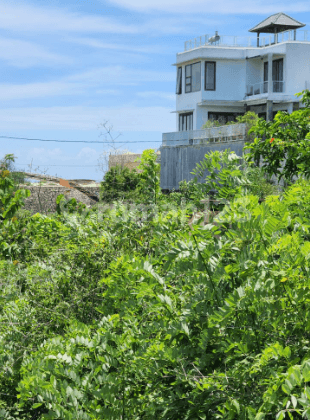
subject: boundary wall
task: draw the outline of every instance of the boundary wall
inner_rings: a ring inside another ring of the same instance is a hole
[[[56,212],[56,199],[58,195],[63,194],[67,200],[68,199],[74,198],[79,202],[83,203],[90,207],[96,203],[81,192],[73,188],[68,189],[67,187],[59,186],[34,186],[20,185],[19,188],[20,189],[24,188],[30,190],[31,196],[25,199],[25,206],[22,208],[29,211],[33,214],[36,213],[47,214]],[[84,185],[84,188],[94,195],[99,195],[99,186],[93,187],[88,186],[86,189]]]

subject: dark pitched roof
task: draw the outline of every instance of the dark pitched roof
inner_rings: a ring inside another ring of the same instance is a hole
[[[270,16],[257,25],[248,31],[251,32],[268,33],[281,32],[287,30],[300,28],[306,25],[302,23],[281,12]]]

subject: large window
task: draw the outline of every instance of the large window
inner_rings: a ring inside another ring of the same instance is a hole
[[[263,93],[268,93],[268,61],[267,61],[265,62],[264,63],[264,80],[263,89]]]
[[[179,114],[179,131],[186,131],[193,130],[193,113],[186,113],[182,114]]]
[[[273,92],[282,92],[284,91],[283,86],[283,60],[282,58],[280,59],[274,60],[272,64],[272,70],[273,88]]]
[[[272,86],[273,92],[284,92],[283,71],[283,59],[281,58],[282,59],[277,59],[272,61]],[[268,62],[264,62],[264,93],[268,93]]]
[[[214,62],[205,62],[205,90],[214,91],[216,90],[216,63]]]
[[[182,67],[178,67],[177,72],[177,81],[176,90],[176,94],[182,94]]]
[[[208,115],[208,120],[215,121],[215,120],[221,122],[219,123],[224,125],[228,122],[234,122],[236,121],[236,117],[240,115],[244,115],[241,113],[229,113],[221,112],[223,113],[217,112],[209,112]]]
[[[199,62],[197,63],[196,63],[185,66],[185,93],[200,91],[201,87],[201,63]]]

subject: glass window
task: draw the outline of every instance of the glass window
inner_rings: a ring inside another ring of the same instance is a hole
[[[278,59],[273,61],[272,66],[272,72],[273,88],[273,92],[282,92],[284,91],[283,86],[283,59]]]
[[[205,62],[205,90],[210,90],[215,91],[216,87],[216,63],[214,62]]]
[[[176,90],[176,94],[181,94],[182,92],[182,67],[178,67],[177,72],[177,81]]]
[[[241,113],[229,113],[209,112],[208,115],[208,120],[214,121],[218,121],[219,123],[224,125],[225,124],[228,122],[234,122],[236,121],[236,117],[240,115],[244,115]]]
[[[196,63],[185,66],[185,93],[200,91],[201,87],[201,63],[199,62],[197,63]]]
[[[191,65],[187,65],[186,67],[185,65],[185,93],[187,93],[191,92],[191,71],[192,67]]]
[[[201,90],[201,64],[200,62],[198,63],[192,64],[192,92],[196,92]]]
[[[179,131],[188,131],[193,130],[193,113],[187,113],[183,114],[179,114]]]

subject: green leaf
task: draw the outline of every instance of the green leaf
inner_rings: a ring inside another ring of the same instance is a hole
[[[43,403],[36,403],[32,405],[32,409],[33,407],[34,409],[39,407],[43,405]]]
[[[303,364],[302,373],[302,375],[305,381],[305,382],[309,382],[310,380],[310,362],[308,361]]]
[[[285,411],[283,410],[279,412],[276,416],[276,420],[281,420],[285,418]]]
[[[294,408],[295,409],[297,405],[297,400],[295,396],[293,395],[291,395],[291,398],[292,404]]]
[[[238,401],[234,399],[233,398],[232,403],[236,409],[237,413],[240,414],[240,406]]]

